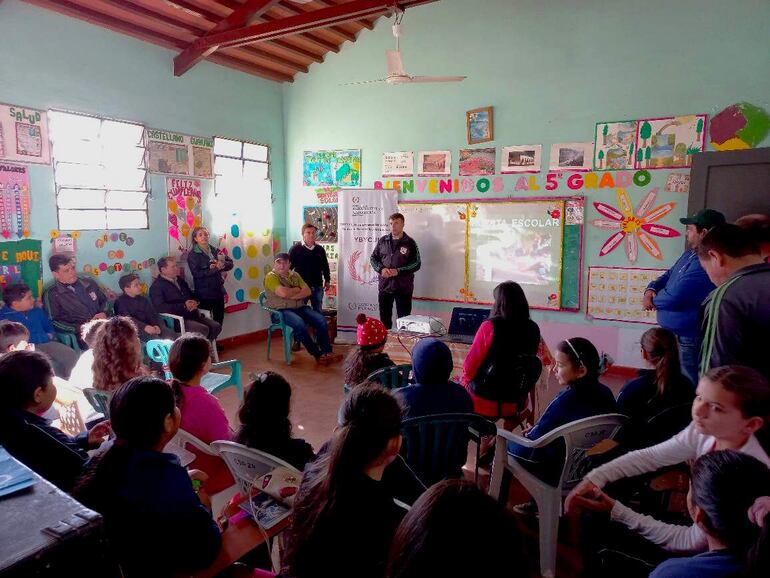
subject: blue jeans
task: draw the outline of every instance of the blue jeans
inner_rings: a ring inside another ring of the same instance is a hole
[[[682,373],[692,382],[694,387],[697,386],[699,375],[700,339],[696,337],[677,336],[680,354],[680,361]]]
[[[303,345],[312,356],[317,358],[322,354],[332,352],[332,347],[329,339],[327,323],[324,316],[308,306],[304,306],[296,309],[286,309],[282,310],[284,317],[285,323],[293,329],[294,337]],[[313,341],[308,332],[307,325],[313,326],[317,343]]]
[[[323,285],[318,287],[310,287],[311,294],[310,297],[310,305],[313,310],[319,313],[322,313],[322,309],[324,293],[324,289]]]

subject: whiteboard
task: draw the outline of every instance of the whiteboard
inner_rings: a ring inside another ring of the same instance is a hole
[[[415,275],[414,298],[453,301],[465,301],[464,293],[466,222],[460,218],[459,212],[465,211],[468,203],[443,203],[439,204],[399,204],[399,210],[405,217],[405,232],[416,241],[421,257],[421,268]]]

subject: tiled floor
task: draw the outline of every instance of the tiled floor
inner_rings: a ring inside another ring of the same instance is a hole
[[[280,345],[272,351],[272,361],[267,360],[265,340],[254,340],[230,346],[219,356],[223,360],[235,358],[241,360],[245,381],[250,372],[273,370],[285,376],[293,386],[292,413],[291,417],[295,436],[304,438],[317,449],[330,437],[336,422],[336,414],[343,397],[342,385],[343,381],[342,364],[327,366],[318,365],[305,351],[294,353],[291,366],[285,365]],[[580,558],[576,549],[575,524],[563,518],[560,537],[558,576],[580,575]],[[527,554],[531,576],[538,576],[537,531],[537,519],[520,518],[521,526],[527,540]],[[237,427],[238,401],[233,389],[227,389],[218,395],[233,426]],[[522,487],[514,483],[509,494],[509,506],[526,500],[527,496]],[[550,385],[540,405],[544,408],[558,391],[558,387],[552,376]],[[623,382],[622,378],[606,375],[603,380],[616,394]],[[485,489],[488,482],[488,472],[482,470],[480,482]],[[335,351],[346,354],[347,346],[335,346]],[[511,561],[512,566],[519,565],[521,561]],[[500,555],[491,553],[485,555]]]

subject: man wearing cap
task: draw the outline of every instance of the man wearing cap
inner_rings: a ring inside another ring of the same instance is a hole
[[[266,275],[264,283],[266,299],[265,304],[270,308],[282,311],[285,323],[291,327],[296,338],[319,363],[326,364],[340,360],[342,356],[333,354],[326,321],[323,315],[312,309],[306,302],[311,293],[309,287],[298,273],[290,270],[290,258],[288,253],[276,253],[274,261],[274,269]],[[313,327],[316,341],[311,338],[306,325]]]
[[[702,267],[695,251],[703,237],[713,228],[725,223],[725,217],[720,212],[709,209],[702,209],[692,216],[680,219],[681,224],[686,225],[686,235],[687,249],[667,272],[649,284],[644,293],[643,305],[646,310],[657,310],[657,321],[663,327],[671,331],[677,336],[683,373],[696,385],[698,380],[699,353],[701,340],[700,323],[700,305],[715,287]]]

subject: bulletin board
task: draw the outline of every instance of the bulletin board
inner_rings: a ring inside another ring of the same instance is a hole
[[[493,288],[502,281],[513,280],[520,283],[532,308],[558,310],[575,310],[580,308],[580,286],[583,225],[583,197],[554,197],[519,200],[506,199],[451,203],[401,203],[398,208],[405,216],[407,233],[415,239],[420,250],[422,265],[415,277],[414,299],[487,304],[491,304]]]
[[[589,267],[588,278],[588,299],[587,316],[596,319],[640,323],[656,325],[656,312],[643,310],[642,302],[645,289],[649,283],[656,279],[667,270],[664,269],[629,268],[619,267]]]

